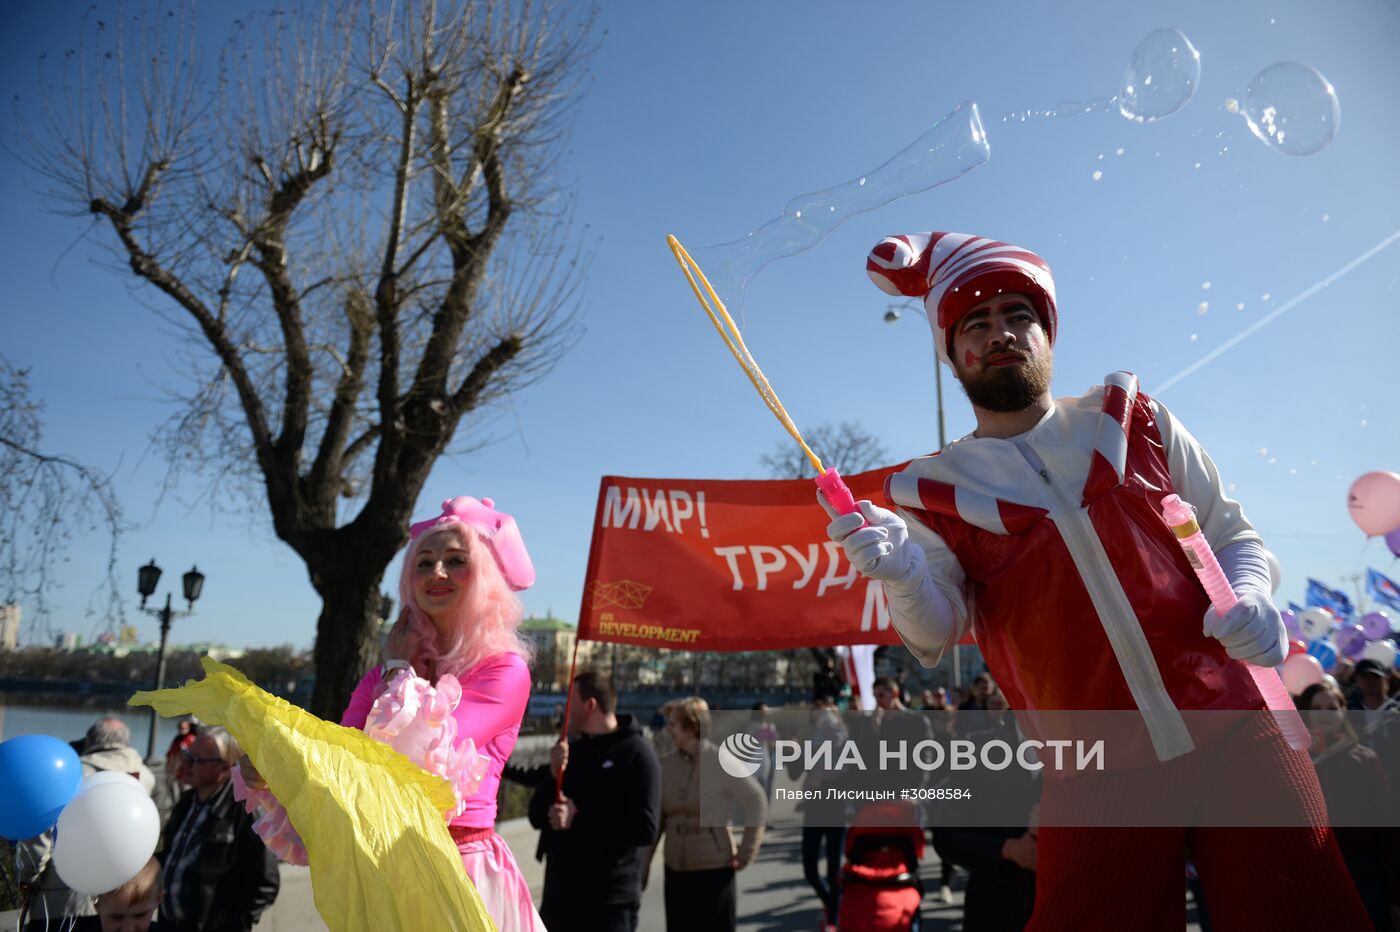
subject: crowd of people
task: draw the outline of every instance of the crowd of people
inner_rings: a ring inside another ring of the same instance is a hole
[[[1296,710],[1271,682],[1290,649],[1266,550],[1199,441],[1128,372],[1113,372],[1082,397],[1056,399],[1050,392],[1058,317],[1054,280],[1044,259],[1023,248],[964,233],[916,233],[885,238],[868,255],[868,274],[887,294],[923,297],[939,359],[950,366],[973,407],[975,432],[887,478],[884,507],[863,500],[846,514],[819,492],[830,538],[859,573],[882,584],[892,626],[915,659],[932,668],[971,630],[989,669],[960,697],[932,689],[913,704],[896,678],[876,679],[870,715],[841,717],[834,663],[813,677],[813,733],[856,743],[969,734],[968,713],[994,738],[1017,728],[1009,709],[1132,712],[1144,735],[1115,779],[1168,780],[1184,803],[1220,817],[1136,829],[1098,823],[1103,782],[1090,776],[1011,785],[995,829],[943,823],[908,805],[851,806],[830,796],[803,798],[801,860],[825,929],[919,929],[924,892],[918,878],[927,828],[944,867],[936,897],[951,902],[955,866],[965,868],[964,929],[1179,930],[1187,919],[1182,886],[1189,878],[1202,928],[1394,928],[1400,915],[1400,870],[1391,800],[1396,779],[1392,670],[1366,659],[1298,697],[1311,737],[1286,732]],[[496,833],[497,797],[529,701],[531,649],[517,631],[534,569],[514,521],[487,499],[459,498],[411,529],[399,579],[400,612],[379,663],[358,683],[340,723],[392,744],[385,723],[427,696],[449,713],[421,723],[446,747],[414,762],[448,779],[458,799],[446,825],[483,907],[500,930],[634,932],[655,847],[662,846],[667,929],[735,929],[738,911],[736,875],[759,858],[778,760],[745,778],[719,779],[725,761],[709,735],[711,711],[699,696],[671,702],[659,714],[673,748],[660,760],[642,724],[618,709],[615,684],[594,670],[572,678],[562,734],[547,765],[509,775],[534,787],[529,809],[546,869],[538,909],[511,850]],[[181,751],[185,792],[165,829],[159,919],[174,929],[247,928],[276,893],[276,867],[259,836],[290,857],[307,857],[277,798],[231,735],[208,728]],[[1303,817],[1299,824],[1257,828],[1229,820],[1261,794]],[[1228,759],[1255,782],[1203,779],[1196,762]],[[778,740],[762,709],[754,709],[747,732],[762,745]],[[1240,713],[1226,729],[1192,729],[1199,713]],[[811,790],[838,779],[835,768],[805,767],[800,775]],[[1169,527],[1161,511],[1174,497],[1193,506]],[[1208,596],[1204,578],[1222,576],[1234,601]],[[145,907],[148,888],[111,898]],[[735,828],[702,814],[732,811]],[[1363,725],[1336,716],[1345,704]]]
[[[253,816],[233,798],[231,776],[241,753],[237,740],[221,727],[202,727],[190,717],[179,721],[158,778],[130,743],[130,728],[118,718],[105,717],[95,722],[82,740],[73,742],[86,774],[115,773],[131,775],[151,797],[164,803],[164,825],[157,853],[129,882],[95,897],[79,894],[64,884],[54,863],[51,832],[20,843],[16,849],[25,932],[66,929],[108,932],[184,932],[188,930],[235,932],[249,931],[276,898],[280,887],[278,863],[252,828]]]
[[[737,874],[758,860],[778,781],[817,790],[836,778],[829,769],[778,766],[771,750],[780,736],[771,710],[761,702],[749,711],[747,732],[768,750],[751,779],[723,778],[707,702],[697,695],[668,702],[653,719],[665,738],[618,710],[618,694],[610,677],[592,669],[578,674],[571,685],[563,734],[546,764],[528,770],[508,766],[529,692],[528,647],[518,639],[519,604],[489,542],[449,505],[440,517],[416,526],[400,579],[406,607],[385,647],[386,662],[367,673],[347,708],[342,724],[365,729],[378,700],[417,677],[439,683],[450,673],[461,686],[456,732],[490,754],[490,767],[449,825],[467,872],[500,929],[635,930],[652,863],[661,848],[665,922],[670,931],[735,929],[741,910]],[[278,862],[260,836],[260,820],[241,803],[235,782],[266,786],[229,731],[182,720],[159,781],[132,747],[122,721],[104,717],[78,744],[85,771],[127,772],[151,793],[173,800],[157,855],[133,880],[94,899],[64,889],[48,856],[52,839],[42,836],[22,846],[29,929],[53,928],[61,916],[83,930],[249,930],[278,894]],[[996,829],[942,824],[927,811],[899,814],[825,799],[801,802],[800,865],[823,929],[864,928],[877,915],[892,928],[917,930],[926,901],[919,871],[927,837],[942,867],[930,900],[941,908],[961,906],[964,930],[1026,929],[1035,909],[1040,845],[1033,780]],[[1394,676],[1372,661],[1361,661],[1297,697],[1312,732],[1312,756],[1329,809],[1339,814],[1361,799],[1373,823],[1337,827],[1335,842],[1376,929],[1392,929],[1400,893],[1400,832],[1389,828],[1397,762],[1383,756],[1395,747]],[[813,738],[918,742],[926,738],[1014,736],[1015,725],[1005,692],[987,671],[977,675],[965,691],[937,687],[910,693],[904,675],[873,680],[874,712],[854,715],[851,685],[824,663],[813,676]],[[536,856],[545,862],[544,890],[537,907],[510,849],[495,832],[498,791],[503,777],[532,786],[528,820],[540,833]],[[1210,902],[1193,872],[1187,872],[1202,929],[1211,929]],[[733,826],[716,826],[701,811],[733,813]]]

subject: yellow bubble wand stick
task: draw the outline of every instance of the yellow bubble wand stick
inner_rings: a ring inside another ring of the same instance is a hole
[[[826,467],[805,441],[764,374],[745,344],[740,331],[721,300],[699,266],[674,235],[667,235],[667,242],[701,306],[734,357],[769,409],[800,447],[818,473],[815,482],[833,508],[840,514],[854,513],[858,510],[851,492],[835,467]]]

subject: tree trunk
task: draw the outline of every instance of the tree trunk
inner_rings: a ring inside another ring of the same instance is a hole
[[[384,568],[383,563],[377,567],[348,565],[348,560],[334,576],[321,576],[315,581],[324,604],[317,625],[317,635],[313,652],[317,677],[309,711],[323,719],[339,722],[354,688],[366,672],[380,660],[379,625],[379,595],[376,583]]]

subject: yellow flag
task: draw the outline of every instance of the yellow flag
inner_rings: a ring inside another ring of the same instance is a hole
[[[446,780],[421,770],[411,760],[358,730],[327,722],[262,690],[233,668],[203,656],[206,677],[178,688],[138,692],[128,701],[132,705],[149,705],[166,717],[193,714],[206,723],[224,726],[237,740],[283,806],[307,849],[316,908],[332,932],[417,932],[424,929],[494,932],[495,926],[464,868],[443,816],[457,804]]]

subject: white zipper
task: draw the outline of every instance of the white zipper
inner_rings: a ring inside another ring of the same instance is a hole
[[[1112,569],[1109,558],[1087,512],[1048,470],[1039,456],[1027,441],[1014,441],[1015,446],[1031,469],[1043,482],[1053,498],[1050,516],[1058,528],[1094,606],[1130,690],[1147,727],[1159,760],[1168,760],[1193,750],[1194,746],[1183,719],[1167,691],[1145,635],[1128,598]]]

